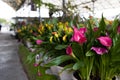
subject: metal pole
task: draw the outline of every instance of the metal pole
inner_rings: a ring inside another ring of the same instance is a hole
[[[62,0],[63,12],[63,19],[66,15],[66,13],[65,8],[66,10],[65,4],[65,0]]]
[[[39,0],[38,9],[38,13],[39,17],[38,15],[38,21],[41,22],[41,18],[40,9],[41,0]]]
[[[93,14],[94,16],[94,11],[95,7],[94,6],[94,1],[93,4]]]
[[[41,22],[41,18],[40,11],[40,5],[39,7],[39,22]]]
[[[94,11],[95,9],[95,5],[94,5],[96,0],[92,0],[93,4],[93,11],[92,11],[94,16],[95,13]]]
[[[65,8],[65,0],[62,1],[63,8]]]

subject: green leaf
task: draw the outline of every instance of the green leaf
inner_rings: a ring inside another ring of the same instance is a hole
[[[120,43],[120,39],[116,40],[118,41],[115,41],[111,49],[111,52],[112,56],[117,55],[120,53],[120,49],[119,51],[120,45],[119,47]]]
[[[84,62],[80,61],[76,63],[75,63],[73,67],[74,70],[77,70],[81,68],[82,67],[84,67]]]
[[[60,56],[51,60],[51,61],[46,64],[45,63],[45,67],[50,67],[51,66],[58,65],[68,60],[70,60],[74,59],[70,56],[66,55],[61,55],[63,56]]]
[[[68,70],[66,69],[72,70],[72,68],[74,64],[72,63],[73,64],[69,64],[64,67],[61,71],[62,73],[64,70]]]
[[[57,50],[60,50],[64,49],[69,45],[58,45],[54,48]]]
[[[30,37],[34,40],[37,40],[37,38],[33,36]]]
[[[31,53],[27,56],[26,63],[31,63],[35,58],[35,54]]]
[[[86,56],[93,56],[94,54],[94,52],[90,51],[89,50],[86,54]]]
[[[98,36],[102,33],[100,32],[104,32],[106,27],[106,26],[103,15],[102,14],[102,18],[99,24],[99,25],[98,29],[99,27],[98,32],[97,30],[95,36],[97,37]]]
[[[90,36],[92,36],[93,32],[91,22],[90,24],[90,20],[88,20],[88,28],[91,34]]]
[[[99,25],[100,29],[101,30],[105,30],[106,25],[104,19],[103,15],[102,14],[102,18]]]
[[[80,58],[84,56],[83,51],[81,48],[83,46],[81,46],[77,43],[72,43],[72,49],[75,56],[80,59]]]
[[[113,30],[111,34],[114,34],[111,36],[114,36],[117,32],[117,28],[119,23],[118,19],[115,19],[112,25],[112,28]]]

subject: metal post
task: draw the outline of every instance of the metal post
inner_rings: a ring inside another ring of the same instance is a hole
[[[66,15],[66,13],[65,8],[66,10],[65,4],[65,0],[62,0],[63,12],[63,19]]]
[[[39,6],[39,22],[41,22],[41,18],[40,11],[40,5]],[[39,0],[39,5],[40,3],[41,5],[41,0]]]
[[[93,4],[93,14],[94,16],[94,11],[95,7],[94,6],[94,1]]]
[[[39,22],[41,22],[41,18],[40,11],[40,5],[39,7]]]
[[[95,9],[95,5],[94,5],[96,0],[92,0],[93,4],[93,11],[92,11],[94,16],[95,13],[94,11]]]
[[[62,1],[63,8],[65,8],[65,0]]]

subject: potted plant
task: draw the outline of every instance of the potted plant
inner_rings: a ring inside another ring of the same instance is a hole
[[[92,24],[96,22],[91,23],[90,20],[88,20],[85,22],[86,26],[81,26],[83,27],[78,26],[74,26],[73,29],[73,34],[69,40],[70,41],[67,45],[69,46],[65,47],[65,44],[55,46],[60,48],[58,49],[61,50],[64,48],[66,49],[66,53],[69,55],[62,55],[52,59],[49,63],[44,66],[47,66],[60,65],[60,64],[70,60],[73,61],[70,63],[65,65],[64,68],[64,69],[68,69],[68,68],[73,70],[76,72],[77,70],[77,74],[81,80],[112,80],[120,71],[120,60],[119,58],[120,54],[120,50],[118,49],[120,44],[119,39],[120,41],[120,29],[119,20],[117,19],[114,20],[112,24],[106,25],[104,17],[102,16],[101,20],[99,21],[98,22],[99,25]]]

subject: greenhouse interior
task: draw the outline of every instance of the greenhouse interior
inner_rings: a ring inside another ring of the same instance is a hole
[[[120,0],[0,0],[0,80],[120,80]]]

